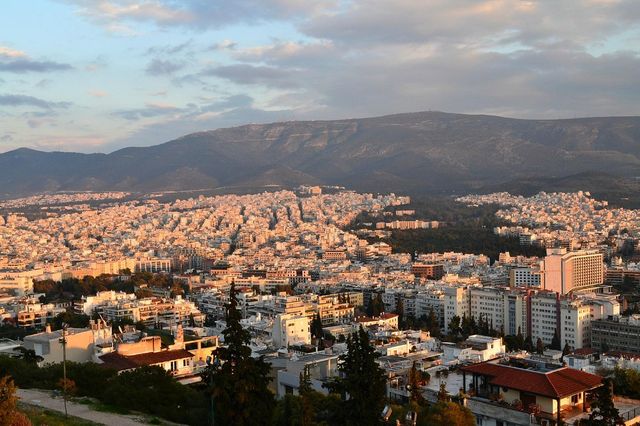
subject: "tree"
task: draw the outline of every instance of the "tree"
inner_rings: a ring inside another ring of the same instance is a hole
[[[554,334],[551,343],[550,348],[556,350],[561,350],[561,342],[557,329],[554,332]]]
[[[331,392],[340,394],[344,402],[341,406],[344,410],[343,417],[347,425],[374,425],[380,422],[380,414],[385,405],[386,385],[387,380],[384,370],[380,368],[376,360],[378,355],[370,342],[366,331],[361,326],[358,331],[352,334],[347,340],[347,352],[340,356],[339,368],[341,375],[330,382],[326,386]]]
[[[538,338],[536,342],[536,353],[539,354],[543,354],[544,350],[544,344],[541,338]]]
[[[314,391],[311,384],[310,375],[308,366],[305,366],[304,371],[300,375],[299,393],[301,401],[301,411],[300,426],[312,426],[315,416],[315,408],[313,402]]]
[[[31,424],[24,415],[17,410],[17,405],[16,388],[12,379],[10,376],[5,376],[0,379],[0,426],[10,426]]]
[[[395,313],[398,314],[399,318],[398,317],[399,322],[399,326],[400,330],[405,328],[405,323],[404,318],[405,320],[404,312],[404,308],[403,303],[402,296],[398,296]]]
[[[425,400],[422,394],[423,379],[422,372],[416,368],[416,362],[414,361],[408,375],[408,388],[410,395],[410,399],[420,405],[424,405]]]
[[[518,327],[518,331],[516,337],[516,350],[521,350],[525,348],[525,340],[522,333],[521,328],[522,327]]]
[[[227,326],[223,332],[225,346],[218,349],[217,356],[222,365],[211,366],[205,371],[203,379],[206,383],[211,383],[209,391],[214,401],[215,411],[215,422],[219,424],[232,424],[240,426],[249,425],[265,425],[269,423],[274,405],[273,396],[268,387],[270,380],[269,375],[270,367],[262,357],[255,359],[251,357],[250,338],[250,333],[240,325],[241,314],[238,308],[235,286],[232,282],[230,293],[230,300],[226,307],[226,320]]]
[[[372,317],[376,317],[380,315],[384,310],[384,303],[382,299],[382,295],[378,292],[371,300],[368,305],[367,314]]]
[[[562,359],[564,359],[564,355],[565,356],[571,353],[571,349],[568,343],[565,343],[565,345],[563,349],[562,355]]]
[[[453,402],[440,401],[432,406],[428,412],[426,422],[423,424],[434,425],[444,425],[467,426],[475,426],[476,423],[475,418],[471,411],[467,408]]]
[[[529,351],[527,352],[532,352],[534,348],[531,335],[529,333],[526,338],[524,342],[524,350]]]
[[[595,398],[591,405],[592,411],[587,422],[588,425],[596,425],[609,426],[624,425],[624,422],[620,416],[618,411],[615,407],[613,401],[613,396],[612,383],[610,379],[604,379],[601,387],[597,389]]]
[[[427,328],[430,333],[431,337],[440,338],[441,331],[441,327],[433,309],[431,308],[428,316],[426,321],[427,325]]]
[[[617,394],[636,399],[640,397],[640,372],[633,369],[624,369],[616,367],[613,374],[614,387]]]
[[[457,337],[460,331],[460,326],[461,320],[459,316],[455,315],[451,319],[448,325],[449,335],[453,337]]]
[[[30,364],[36,364],[39,362],[43,361],[43,357],[37,355],[35,351],[31,349],[28,349],[22,346],[20,346],[15,349],[15,351],[20,352],[20,358],[24,360]]]
[[[448,402],[450,401],[450,397],[446,389],[446,383],[441,381],[439,390],[437,396],[439,402]]]
[[[310,329],[312,336],[318,339],[323,337],[323,331],[322,322],[319,313],[316,313],[311,322]]]
[[[67,311],[57,315],[53,320],[52,325],[52,330],[58,330],[62,328],[63,324],[67,324],[70,328],[84,328],[88,327],[90,319],[88,315],[82,314],[77,314],[72,311]]]

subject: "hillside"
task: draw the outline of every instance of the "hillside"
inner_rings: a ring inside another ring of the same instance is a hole
[[[142,191],[198,189],[225,186],[253,186],[271,184],[290,186],[301,184],[337,184],[360,190],[375,191],[400,191],[408,193],[444,193],[474,191],[503,186],[524,186],[529,192],[556,179],[565,179],[566,187],[580,186],[582,174],[598,176],[596,183],[605,187],[640,175],[640,117],[614,117],[559,120],[522,120],[488,116],[422,112],[371,118],[327,121],[288,122],[246,126],[195,133],[159,145],[142,148],[127,148],[108,154],[51,153],[22,149],[0,154],[0,194],[4,196],[62,190],[119,190]]]

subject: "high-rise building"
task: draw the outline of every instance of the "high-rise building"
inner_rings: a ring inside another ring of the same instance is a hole
[[[584,250],[572,252],[568,252],[562,248],[547,249],[547,255],[542,263],[543,289],[554,291],[563,295],[575,290],[586,289],[597,286],[602,284],[604,280],[604,273],[603,256],[600,252],[593,250]]]

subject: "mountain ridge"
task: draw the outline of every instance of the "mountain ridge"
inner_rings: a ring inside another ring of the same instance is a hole
[[[418,193],[475,191],[522,179],[557,178],[585,173],[607,173],[616,179],[640,176],[640,116],[562,119],[514,119],[496,116],[458,114],[428,111],[352,119],[278,122],[265,124],[254,124],[197,132],[153,146],[123,148],[107,154],[95,153],[89,154],[41,151],[23,148],[0,154],[0,195],[9,196],[49,191],[88,190],[129,190],[133,191],[184,190],[206,187],[244,184],[259,185],[337,184],[360,190]]]

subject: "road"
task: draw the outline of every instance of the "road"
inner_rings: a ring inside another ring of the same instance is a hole
[[[97,411],[93,410],[89,405],[81,404],[68,401],[67,404],[68,414],[80,418],[104,425],[131,426],[140,426],[144,424],[149,424],[146,418],[140,415],[125,415],[113,413]],[[64,400],[60,397],[54,398],[50,391],[44,391],[29,389],[17,389],[17,395],[21,401],[27,404],[36,406],[59,412],[64,413]]]

